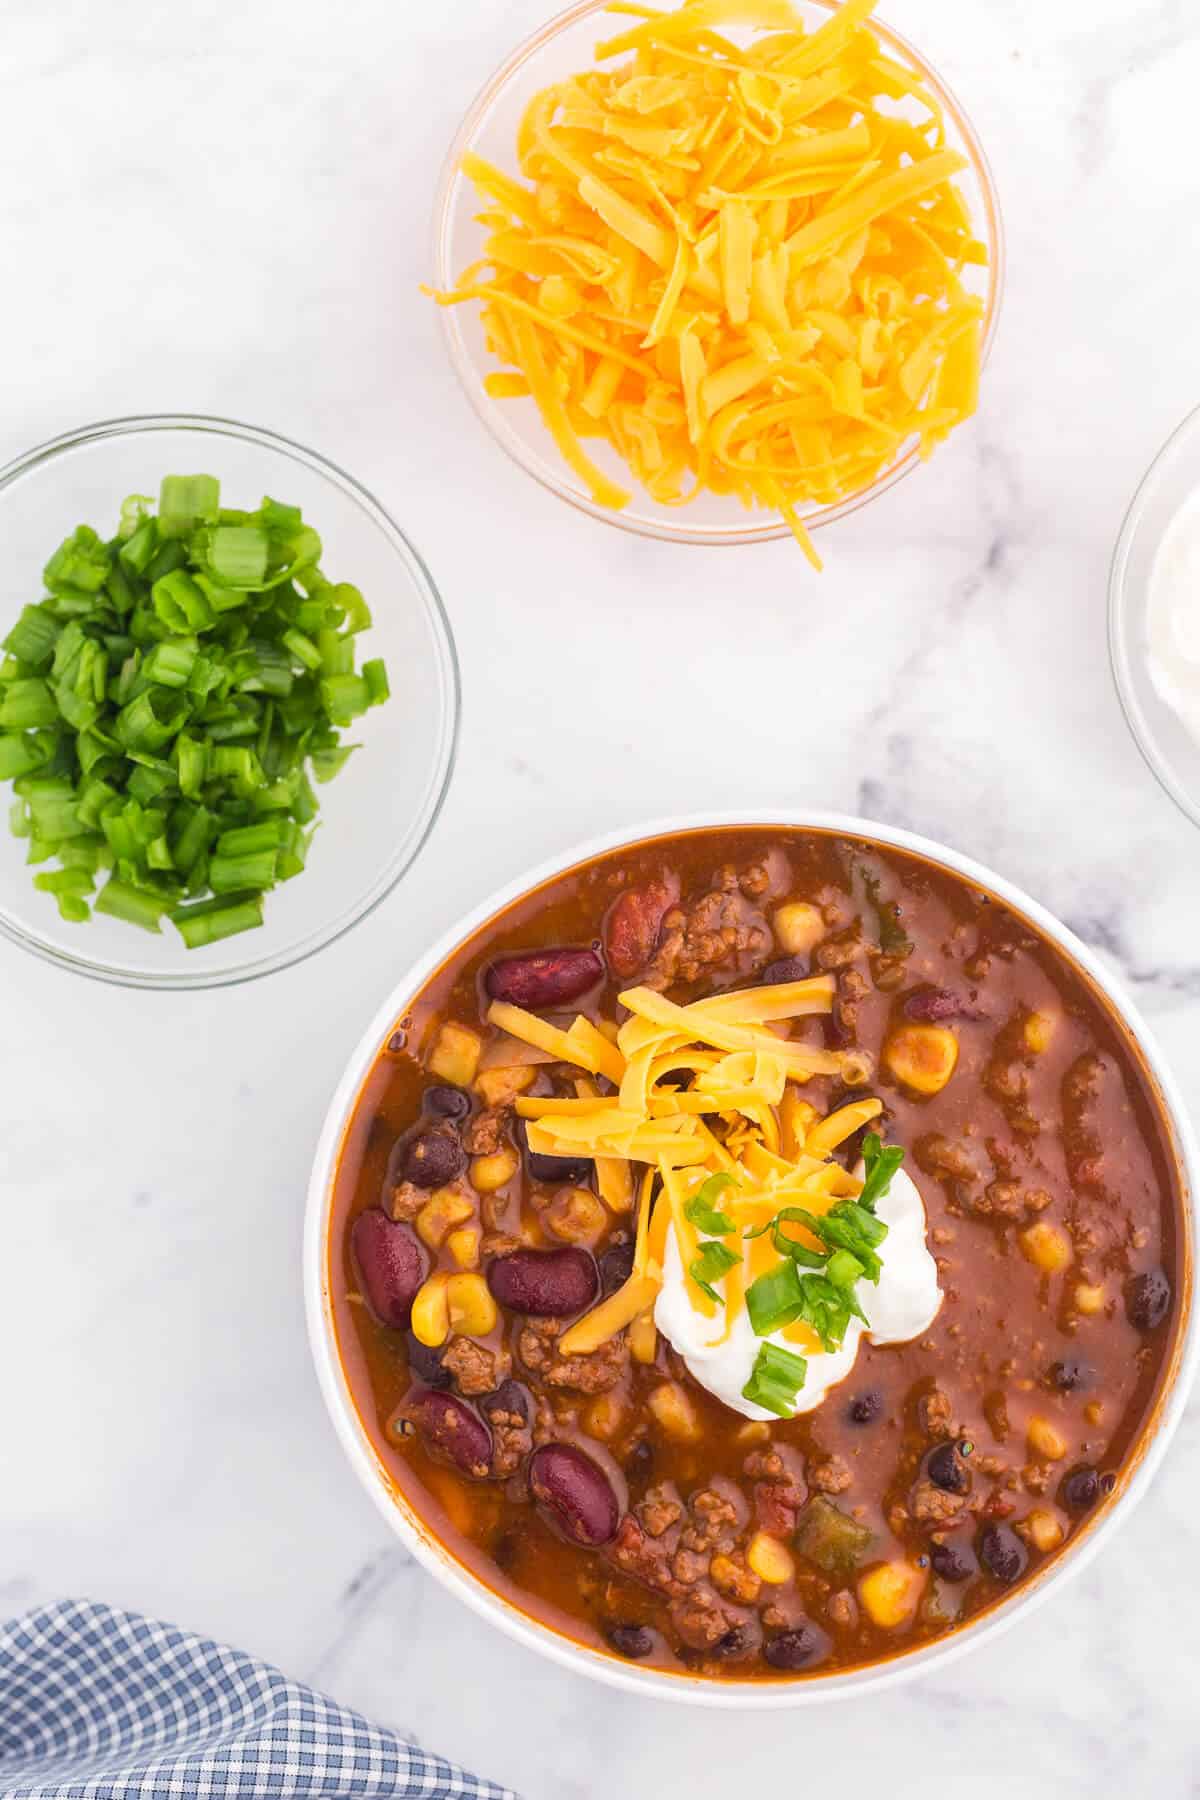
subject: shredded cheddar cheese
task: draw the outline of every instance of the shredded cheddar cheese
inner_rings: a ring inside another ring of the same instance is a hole
[[[586,452],[585,440],[601,440],[657,503],[679,507],[704,490],[780,512],[818,568],[802,515],[866,488],[915,443],[924,458],[975,410],[984,306],[965,276],[988,261],[956,179],[967,159],[947,144],[943,114],[917,73],[888,56],[868,24],[875,0],[846,0],[818,30],[808,31],[787,0],[688,0],[673,12],[614,4],[638,20],[596,47],[597,67],[557,82],[531,99],[517,136],[519,180],[470,152],[461,165],[483,200],[484,254],[438,303],[480,302],[488,346],[504,367],[485,379],[495,399],[533,399],[567,463],[599,504],[620,510],[631,495]]]
[[[578,1015],[566,1030],[508,1003],[493,1002],[488,1019],[507,1034],[589,1072],[574,1081],[574,1095],[518,1095],[514,1103],[533,1153],[595,1160],[599,1195],[614,1213],[636,1210],[633,1268],[627,1283],[573,1325],[559,1342],[563,1354],[587,1354],[626,1326],[636,1333],[639,1360],[653,1360],[653,1303],[662,1286],[666,1236],[674,1236],[693,1309],[712,1324],[715,1342],[729,1337],[751,1282],[781,1260],[770,1235],[746,1237],[744,1231],[770,1224],[784,1207],[800,1205],[816,1216],[861,1190],[859,1181],[829,1157],[834,1149],[883,1110],[877,1098],[848,1102],[822,1120],[809,1103],[795,1099],[795,1087],[817,1073],[838,1075],[844,1085],[868,1079],[869,1063],[857,1052],[828,1052],[789,1038],[793,1022],[832,1010],[834,979],[822,975],[802,981],[728,992],[682,1007],[641,986],[618,996],[629,1016],[619,1028]],[[737,1227],[726,1243],[736,1246],[736,1261],[725,1270],[721,1305],[694,1274],[703,1236],[687,1205],[715,1172],[730,1176],[718,1207]],[[789,1341],[804,1345],[812,1335],[799,1326]],[[616,1091],[601,1093],[598,1074]]]

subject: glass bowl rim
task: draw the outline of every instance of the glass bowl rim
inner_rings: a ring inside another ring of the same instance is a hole
[[[474,378],[475,365],[464,344],[453,307],[437,307],[451,365],[473,411],[508,458],[547,490],[589,517],[633,534],[669,542],[719,547],[783,540],[793,535],[786,522],[778,518],[705,530],[688,524],[682,512],[680,522],[632,517],[604,506],[569,485],[566,471],[559,473],[551,460],[536,465],[494,401]],[[576,0],[520,42],[476,94],[456,132],[443,163],[434,204],[431,250],[437,289],[452,289],[456,277],[449,260],[450,226],[462,156],[470,148],[486,115],[512,78],[559,35],[590,16],[605,12],[610,0]],[[998,327],[1006,276],[1005,231],[997,187],[983,145],[966,110],[938,70],[899,32],[874,17],[869,23],[890,48],[919,73],[957,129],[981,194],[990,253],[980,369],[987,367]],[[832,504],[800,515],[809,531],[840,520],[892,488],[922,463],[918,444],[913,444],[873,482]],[[798,0],[836,13],[843,0]]]
[[[70,972],[118,986],[145,990],[190,991],[239,985],[299,964],[346,935],[388,897],[419,855],[442,809],[456,761],[461,716],[461,678],[454,637],[441,595],[420,553],[375,495],[346,470],[314,449],[271,429],[217,415],[179,412],[124,415],[83,425],[44,441],[0,466],[0,499],[23,478],[72,449],[113,438],[178,430],[236,439],[279,454],[303,466],[341,492],[373,523],[405,566],[421,602],[431,634],[444,701],[434,772],[403,854],[395,855],[363,895],[291,946],[230,967],[158,972],[125,968],[61,948],[0,905],[0,935],[43,960]]]
[[[1113,552],[1108,583],[1108,648],[1111,673],[1125,721],[1141,756],[1165,794],[1192,823],[1200,827],[1200,798],[1191,799],[1163,753],[1133,687],[1131,661],[1127,642],[1130,600],[1127,571],[1135,540],[1143,527],[1145,514],[1171,456],[1194,435],[1200,440],[1200,404],[1185,415],[1160,447],[1133,493]]]

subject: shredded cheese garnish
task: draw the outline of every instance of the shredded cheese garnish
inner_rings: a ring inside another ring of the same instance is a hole
[[[984,303],[963,277],[988,263],[957,180],[968,159],[947,145],[943,112],[916,72],[888,56],[867,23],[875,0],[845,0],[828,22],[810,33],[787,0],[690,0],[671,13],[614,4],[640,21],[596,47],[597,67],[557,82],[529,101],[516,146],[522,182],[471,152],[461,164],[485,203],[483,256],[438,303],[480,302],[488,347],[506,367],[485,380],[495,399],[532,397],[567,463],[599,504],[620,510],[631,496],[586,453],[584,439],[601,439],[657,503],[679,507],[706,490],[780,512],[819,569],[802,515],[867,488],[915,442],[923,459],[976,408]]]
[[[613,1028],[578,1015],[567,1030],[505,1002],[492,1003],[488,1020],[511,1035],[589,1072],[574,1081],[574,1095],[519,1095],[515,1103],[534,1153],[595,1160],[599,1193],[613,1212],[637,1211],[633,1271],[625,1285],[573,1325],[559,1341],[563,1354],[586,1354],[635,1321],[645,1350],[649,1312],[662,1285],[666,1236],[673,1232],[695,1311],[713,1322],[714,1342],[728,1337],[751,1281],[781,1260],[769,1234],[745,1239],[743,1230],[770,1223],[783,1207],[800,1205],[816,1216],[861,1190],[860,1182],[829,1157],[834,1149],[883,1110],[877,1098],[849,1102],[823,1119],[795,1091],[814,1074],[837,1074],[846,1086],[869,1079],[870,1062],[859,1052],[830,1052],[787,1037],[793,1022],[832,1010],[833,978],[818,978],[730,992],[681,1007],[649,988],[633,987],[618,997],[630,1016],[610,1040]],[[720,1198],[720,1211],[735,1221],[738,1230],[722,1240],[738,1257],[724,1276],[723,1308],[691,1273],[705,1233],[689,1215],[687,1205],[710,1175],[731,1177]],[[617,1091],[604,1094],[592,1077],[602,1074]]]

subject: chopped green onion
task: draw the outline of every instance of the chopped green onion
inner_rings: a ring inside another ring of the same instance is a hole
[[[384,661],[380,659],[370,659],[363,664],[362,675],[367,684],[369,705],[373,706],[385,703],[391,695]]]
[[[700,1253],[689,1265],[689,1274],[693,1281],[715,1302],[720,1298],[712,1284],[740,1262],[740,1257],[718,1241],[710,1240],[700,1244]]]
[[[232,896],[219,902],[202,901],[192,906],[176,907],[170,916],[188,948],[196,949],[263,924],[262,898],[259,894],[251,896]]]
[[[807,1363],[804,1357],[767,1342],[760,1347],[750,1378],[743,1389],[743,1397],[782,1418],[794,1417],[797,1396],[805,1384]]]
[[[58,704],[46,680],[36,677],[9,681],[0,691],[0,727],[12,730],[24,730],[56,724],[59,714]]]
[[[160,929],[160,919],[166,908],[162,899],[157,895],[115,878],[110,878],[93,903],[95,910],[157,933]]]
[[[266,850],[239,855],[212,854],[209,866],[209,882],[214,894],[226,894],[247,890],[264,890],[274,885],[277,876],[276,865],[277,849],[272,847]]]
[[[895,1146],[884,1147],[877,1133],[868,1133],[863,1137],[862,1154],[865,1167],[864,1185],[857,1204],[868,1211],[873,1211],[878,1200],[886,1195],[892,1178],[903,1162],[904,1150]]]
[[[713,1203],[726,1188],[735,1185],[733,1176],[725,1172],[720,1172],[707,1178],[685,1204],[685,1216],[702,1230],[717,1235],[728,1235],[736,1230],[736,1223],[726,1215],[716,1210]]]
[[[216,523],[219,507],[219,482],[209,475],[192,476],[168,476],[163,479],[160,490],[158,513],[159,531],[165,537],[186,537],[198,524]]]
[[[212,531],[208,553],[208,567],[214,580],[226,588],[241,590],[259,589],[263,586],[267,572],[270,544],[267,530],[255,525],[219,525]]]
[[[26,605],[17,623],[3,640],[3,647],[8,653],[33,669],[37,669],[49,661],[62,625],[40,605]]]

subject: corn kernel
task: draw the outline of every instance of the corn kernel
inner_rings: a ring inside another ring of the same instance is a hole
[[[602,1440],[611,1439],[619,1432],[626,1419],[628,1408],[626,1400],[617,1392],[611,1391],[595,1396],[584,1409],[583,1416],[584,1428],[588,1434]]]
[[[773,1585],[782,1585],[791,1581],[795,1573],[794,1559],[784,1544],[768,1534],[760,1531],[753,1536],[747,1548],[746,1557],[748,1565],[763,1582]]]
[[[469,1175],[472,1184],[479,1193],[494,1192],[506,1184],[516,1172],[519,1160],[516,1152],[508,1145],[495,1152],[474,1158],[470,1164]]]
[[[1019,1233],[1020,1248],[1028,1260],[1047,1274],[1059,1273],[1070,1264],[1073,1253],[1071,1243],[1065,1232],[1055,1224],[1041,1219]]]
[[[955,1069],[959,1051],[957,1038],[948,1028],[931,1025],[905,1025],[894,1032],[884,1046],[883,1062],[894,1077],[913,1092],[924,1095],[935,1095],[947,1084]]]
[[[498,1321],[498,1310],[484,1277],[477,1273],[458,1273],[446,1278],[446,1303],[450,1328],[457,1333],[476,1338],[485,1336],[494,1329]]]
[[[1106,1303],[1106,1295],[1103,1285],[1094,1285],[1080,1282],[1075,1286],[1073,1294],[1074,1305],[1077,1311],[1085,1315],[1095,1315],[1103,1311]]]
[[[819,909],[809,903],[795,902],[778,907],[771,920],[776,940],[784,951],[791,955],[808,954],[826,934],[825,920]]]
[[[497,1067],[479,1072],[474,1083],[475,1089],[487,1107],[497,1107],[508,1104],[532,1085],[537,1071],[531,1066]]]
[[[1058,1547],[1063,1541],[1065,1534],[1063,1526],[1055,1515],[1047,1509],[1036,1508],[1022,1522],[1022,1534],[1039,1551],[1048,1552]]]
[[[430,1276],[418,1291],[413,1303],[410,1327],[418,1341],[430,1348],[438,1348],[449,1334],[449,1314],[446,1290],[449,1277],[438,1271]]]
[[[427,1067],[439,1080],[461,1087],[469,1087],[475,1079],[483,1043],[478,1033],[467,1027],[449,1020],[439,1028],[433,1047],[427,1058]]]
[[[590,1190],[579,1187],[566,1187],[559,1190],[542,1215],[545,1226],[554,1236],[565,1242],[587,1246],[596,1244],[607,1228],[608,1216],[601,1202]]]
[[[1092,1400],[1084,1406],[1084,1416],[1089,1425],[1098,1426],[1102,1422],[1104,1414],[1103,1403],[1098,1400]]]
[[[735,1434],[736,1442],[740,1445],[757,1445],[767,1443],[770,1437],[770,1426],[763,1421],[750,1421],[738,1428]]]
[[[445,1187],[435,1191],[430,1199],[417,1215],[415,1221],[417,1233],[429,1248],[438,1249],[452,1228],[470,1219],[474,1210],[471,1200],[457,1188]]]
[[[677,1383],[667,1382],[653,1389],[648,1396],[648,1404],[656,1419],[666,1434],[681,1441],[696,1441],[701,1435],[700,1421],[690,1398]]]
[[[1028,1422],[1027,1439],[1030,1450],[1039,1457],[1053,1461],[1060,1460],[1067,1455],[1068,1445],[1064,1437],[1051,1420],[1041,1415],[1033,1415]]]
[[[476,1226],[465,1226],[450,1232],[446,1239],[445,1246],[448,1254],[460,1269],[469,1270],[478,1268],[481,1238],[480,1229]]]
[[[1028,1014],[1023,1022],[1022,1035],[1026,1049],[1033,1054],[1042,1054],[1049,1048],[1057,1026],[1057,1019],[1051,1014],[1035,1011]]]
[[[858,1585],[859,1598],[866,1612],[875,1624],[886,1629],[897,1627],[907,1621],[916,1609],[925,1580],[922,1572],[907,1562],[898,1561],[879,1565],[863,1576]]]
[[[655,1325],[652,1307],[636,1317],[629,1329],[629,1343],[633,1360],[643,1365],[650,1365],[654,1363],[657,1352],[657,1330]]]

